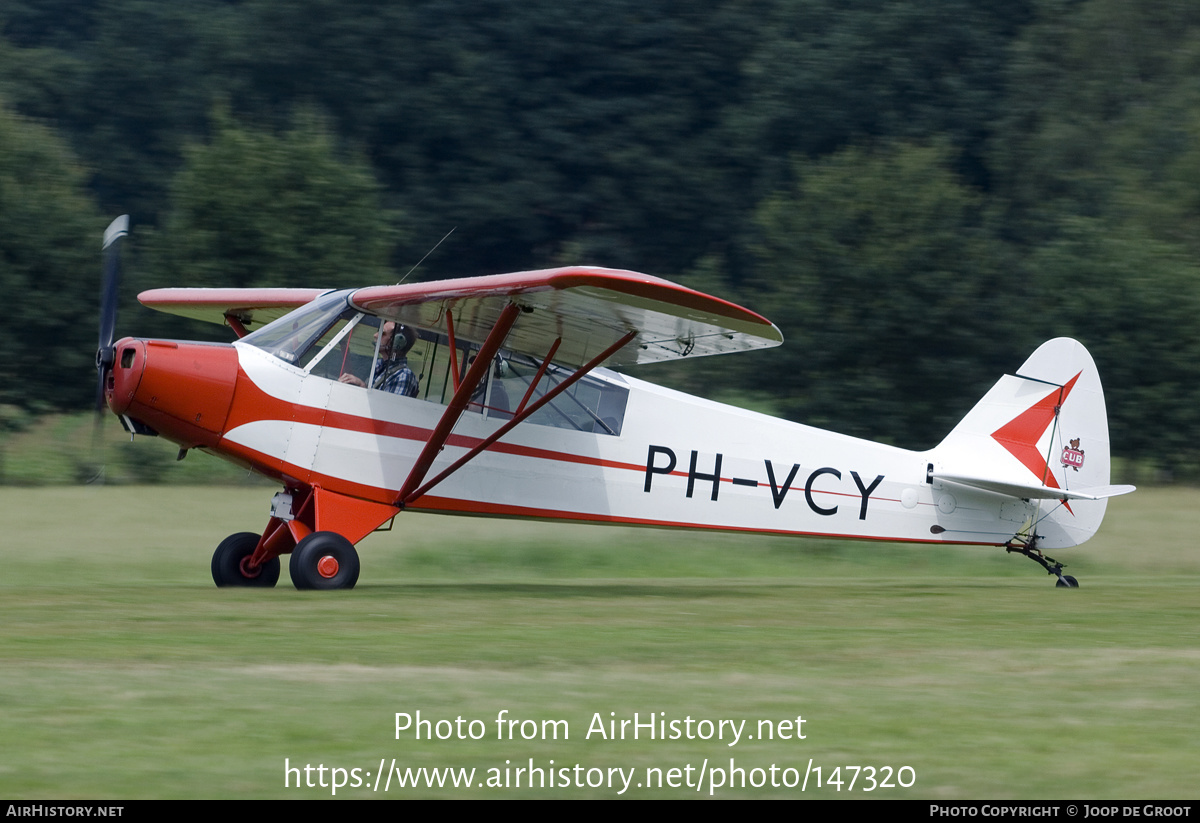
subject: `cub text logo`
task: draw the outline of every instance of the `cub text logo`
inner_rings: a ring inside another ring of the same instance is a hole
[[[1069,445],[1062,450],[1061,463],[1064,467],[1073,468],[1076,472],[1082,467],[1084,460],[1084,451],[1079,448],[1081,440],[1077,438],[1069,441]]]

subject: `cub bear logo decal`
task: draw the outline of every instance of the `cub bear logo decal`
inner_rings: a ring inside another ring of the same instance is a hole
[[[1081,442],[1079,438],[1069,440],[1069,445],[1062,450],[1061,463],[1064,467],[1073,468],[1076,472],[1082,467],[1084,459],[1084,451],[1079,448]]]

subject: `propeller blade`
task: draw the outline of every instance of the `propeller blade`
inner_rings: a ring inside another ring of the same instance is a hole
[[[112,346],[115,328],[119,291],[120,269],[120,249],[121,241],[128,233],[129,215],[122,215],[114,220],[105,231],[103,243],[103,282],[101,294],[100,338],[99,345],[101,349]]]
[[[104,392],[107,375],[115,360],[114,339],[120,288],[120,253],[121,241],[129,232],[129,215],[123,215],[112,221],[104,232],[102,247],[103,259],[102,268],[103,272],[100,300],[99,344],[96,356],[97,372],[97,387],[92,442],[92,459],[97,468],[96,473],[90,482],[104,484],[103,440],[102,433],[104,406]]]
[[[120,289],[120,252],[121,240],[128,234],[129,216],[123,215],[113,220],[103,234],[103,275],[100,306],[99,341],[97,355],[98,386],[96,408],[99,414],[103,409],[104,383],[107,371],[112,365],[114,358],[113,346]]]

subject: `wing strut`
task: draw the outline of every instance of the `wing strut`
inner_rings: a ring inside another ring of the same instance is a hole
[[[538,384],[541,380],[554,355],[557,351],[562,341],[562,337],[557,337],[546,356],[543,360],[518,406],[516,411],[515,416],[520,416]]]
[[[413,491],[421,482],[467,406],[475,389],[487,375],[496,354],[521,312],[520,307],[512,303],[507,303],[462,381],[457,383],[455,392],[399,492],[394,505],[402,507]]]
[[[231,311],[227,311],[224,316],[226,323],[235,333],[239,339],[246,336],[249,332],[245,327],[241,318]]]
[[[451,374],[454,391],[459,389],[461,373],[457,357],[457,345],[455,337],[452,313],[451,309],[447,309],[446,314],[449,354],[451,362]]]
[[[415,491],[405,494],[410,485],[408,481],[398,497],[396,505],[402,507],[413,502],[486,449],[557,396],[618,351],[633,339],[637,333],[636,329],[629,332],[550,390],[530,406],[518,411],[514,417],[423,486]],[[531,387],[536,386],[537,382],[558,345],[556,341]],[[472,368],[485,358],[481,352]],[[469,374],[464,383],[473,385]],[[426,446],[427,451],[433,442],[432,438]],[[528,400],[529,391],[521,404]],[[491,362],[489,354],[487,364]]]

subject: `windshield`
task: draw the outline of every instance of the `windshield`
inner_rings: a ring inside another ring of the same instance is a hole
[[[353,290],[345,290],[323,296],[244,337],[241,341],[266,351],[293,365],[303,365],[302,358],[335,322],[346,312],[348,296]]]

